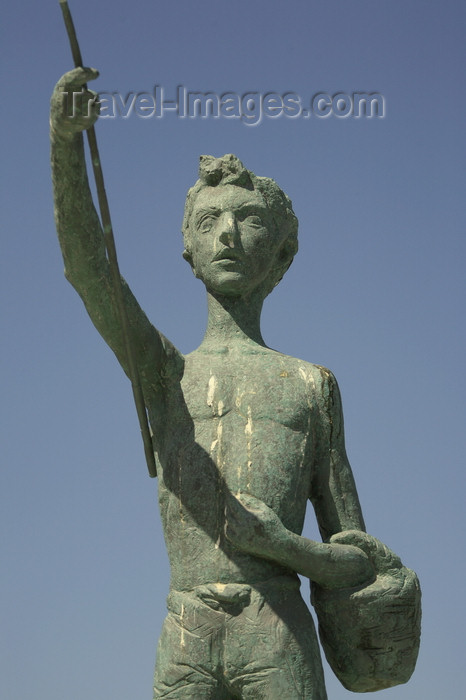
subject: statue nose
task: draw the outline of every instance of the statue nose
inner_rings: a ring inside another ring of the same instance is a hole
[[[238,233],[238,229],[236,220],[233,214],[226,211],[221,218],[219,223],[220,229],[219,240],[225,245],[229,247],[234,247],[237,240]]]

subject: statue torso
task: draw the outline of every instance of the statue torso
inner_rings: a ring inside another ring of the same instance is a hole
[[[160,508],[172,571],[172,586],[180,590],[211,582],[252,582],[283,574],[284,570],[276,564],[237,552],[224,536],[226,494],[249,493],[262,500],[274,510],[288,529],[300,534],[310,491],[311,472],[319,423],[316,389],[319,379],[319,368],[263,347],[254,345],[232,351],[206,353],[199,349],[185,358],[185,367],[181,383],[173,383],[167,392],[163,436],[159,443],[158,459]]]

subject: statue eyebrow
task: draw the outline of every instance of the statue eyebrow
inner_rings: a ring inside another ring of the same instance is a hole
[[[221,213],[221,209],[217,207],[213,206],[205,206],[198,210],[194,213],[194,217],[195,223],[198,223],[201,217],[209,213],[213,214],[217,216]]]
[[[250,215],[256,214],[258,215],[262,215],[267,212],[267,207],[259,204],[255,204],[245,205],[238,208],[236,211],[244,217]]]
[[[266,203],[251,201],[253,202],[246,202],[237,207],[237,211],[260,210],[266,210],[269,208],[264,204]]]
[[[246,202],[234,208],[234,211],[239,213],[244,216],[251,212],[268,212],[268,207],[260,202]],[[210,205],[206,205],[194,212],[194,223],[196,226],[204,215],[208,214],[212,214],[218,217],[223,211],[221,207]]]

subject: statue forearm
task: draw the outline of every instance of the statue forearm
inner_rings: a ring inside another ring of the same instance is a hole
[[[96,106],[87,109],[87,101],[93,101],[93,94],[88,91],[82,92],[85,82],[98,76],[97,70],[87,68],[79,68],[65,74],[57,84],[51,99],[51,158],[55,205],[55,219],[60,244],[65,264],[65,275],[81,297],[92,320],[97,329],[115,353],[124,370],[128,373],[126,350],[112,277],[110,271],[101,224],[95,208],[88,180],[82,132],[93,124],[97,118]],[[159,386],[161,369],[166,360],[166,347],[170,345],[149,322],[127,284],[122,280],[124,301],[132,331],[133,348],[143,388],[153,390]],[[80,96],[81,110],[71,118],[65,112],[66,98],[70,101],[76,91]]]
[[[228,503],[225,530],[228,539],[239,549],[259,557],[271,560],[281,565],[309,578],[325,588],[337,588],[354,587],[373,579],[374,572],[368,556],[358,547],[351,544],[321,543],[303,537],[287,529],[273,510],[260,500],[248,494],[242,494],[236,497],[231,494]]]
[[[279,563],[310,579],[325,588],[341,588],[358,586],[374,578],[374,573],[368,557],[362,550],[355,546],[339,544],[329,544],[312,541],[287,530],[280,533],[274,543],[273,558]]]
[[[81,133],[73,134],[63,134],[54,128],[53,111],[52,106],[51,149],[52,179],[54,192],[56,228],[65,265],[65,276],[81,297],[96,327],[115,352],[126,371],[125,351],[121,331],[100,222],[93,201],[89,185],[85,159],[83,137]]]
[[[92,198],[88,181],[84,152],[84,147],[82,134],[74,134],[70,136],[64,136],[51,129],[51,157],[55,207],[55,218],[58,236],[65,264],[65,275],[79,293],[83,293],[96,277],[100,277],[106,273],[108,266],[100,223]]]
[[[86,89],[85,82],[98,77],[98,72],[89,68],[80,68],[65,74],[57,84],[52,95],[50,119],[51,139],[51,162],[54,193],[56,226],[64,260],[66,276],[81,295],[95,277],[102,277],[108,266],[100,222],[93,201],[89,185],[84,151],[83,132],[94,124],[98,115],[93,93]]]

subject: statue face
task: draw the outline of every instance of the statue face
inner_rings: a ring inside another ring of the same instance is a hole
[[[190,219],[190,235],[193,266],[196,276],[202,279],[208,291],[226,296],[238,297],[247,295],[258,288],[270,274],[273,267],[282,241],[270,212],[260,194],[234,185],[207,187],[201,190],[196,199]]]

